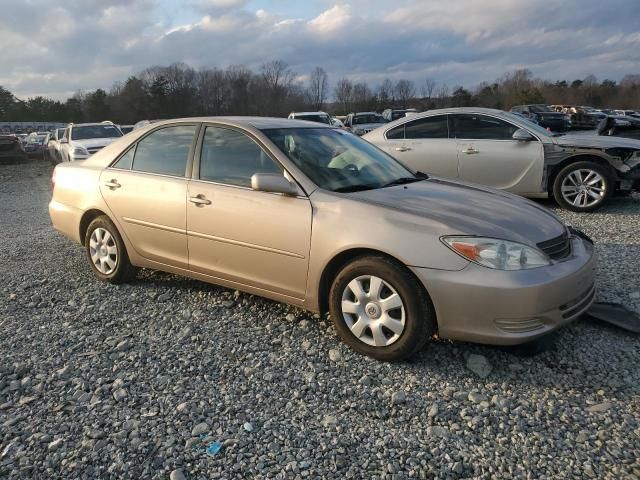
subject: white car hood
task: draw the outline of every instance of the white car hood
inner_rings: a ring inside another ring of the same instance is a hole
[[[108,137],[106,138],[99,138],[89,139],[77,140],[73,140],[72,143],[81,145],[86,148],[103,147],[111,143],[121,137]]]
[[[591,147],[596,148],[616,148],[616,147],[640,149],[640,140],[614,136],[584,135],[573,135],[569,134],[553,138],[556,144],[563,146],[568,146],[583,147],[587,148]]]

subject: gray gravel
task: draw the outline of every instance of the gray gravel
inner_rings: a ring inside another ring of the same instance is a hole
[[[133,285],[113,286],[94,281],[82,250],[53,231],[47,216],[50,168],[38,162],[21,165],[0,165],[0,478],[189,478],[533,478],[640,478],[640,386],[638,337],[584,319],[554,335],[555,342],[535,357],[524,357],[503,349],[443,341],[430,343],[411,363],[385,364],[354,354],[340,343],[328,320],[271,301],[171,275],[145,271]],[[620,301],[640,312],[640,197],[617,199],[599,214],[559,214],[595,238],[601,261],[598,277],[600,300]],[[221,447],[217,454],[204,453],[213,441]]]

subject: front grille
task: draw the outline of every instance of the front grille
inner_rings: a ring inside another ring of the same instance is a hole
[[[561,235],[552,239],[538,243],[537,246],[553,260],[561,260],[569,256],[571,252],[571,243],[568,235],[566,232]]]

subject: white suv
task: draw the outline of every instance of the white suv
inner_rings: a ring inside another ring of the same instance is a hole
[[[60,143],[61,145],[60,152],[62,161],[69,161],[84,160],[104,147],[123,135],[119,128],[111,122],[107,121],[99,123],[69,124]]]

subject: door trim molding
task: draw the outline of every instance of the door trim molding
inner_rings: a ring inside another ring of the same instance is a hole
[[[306,256],[291,252],[277,249],[270,247],[248,243],[231,239],[209,235],[193,231],[187,230],[187,235],[195,237],[214,241],[239,246],[250,248],[295,258],[304,259]]]
[[[122,217],[122,220],[127,223],[136,225],[143,226],[180,234],[185,235],[186,231],[183,229],[153,223],[127,217]]]

